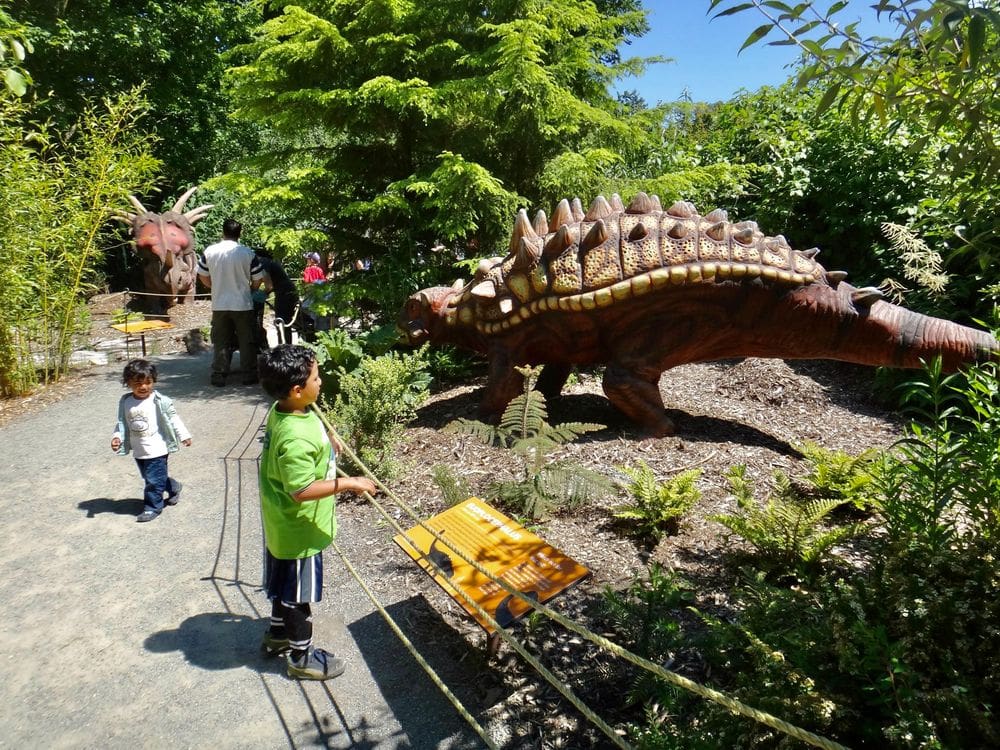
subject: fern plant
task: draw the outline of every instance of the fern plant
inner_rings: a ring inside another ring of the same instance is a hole
[[[517,367],[524,378],[524,391],[508,404],[498,425],[491,425],[477,420],[457,419],[444,428],[446,432],[470,435],[486,444],[508,448],[523,460],[523,473],[517,480],[493,482],[490,489],[502,502],[529,518],[539,519],[558,509],[573,509],[611,490],[612,483],[600,473],[570,462],[549,460],[550,452],[586,433],[602,429],[604,425],[573,422],[554,426],[549,423],[545,396],[533,388],[541,368]]]
[[[736,465],[726,474],[737,503],[737,512],[733,514],[713,514],[710,519],[720,523],[749,543],[764,560],[781,572],[795,572],[814,569],[836,544],[860,534],[866,526],[863,522],[830,527],[824,523],[830,513],[846,501],[833,498],[804,499],[799,496],[787,475],[777,470],[773,475],[775,489],[763,504],[758,504],[746,475],[746,465]]]
[[[876,449],[868,449],[854,457],[843,451],[827,449],[815,443],[808,442],[798,447],[811,466],[804,479],[810,487],[811,494],[830,499],[839,499],[859,510],[869,510],[874,502],[874,479],[871,470],[880,455]]]
[[[652,469],[641,460],[638,466],[632,467],[621,466],[617,468],[632,480],[624,485],[634,502],[618,508],[614,513],[615,518],[633,522],[636,533],[659,541],[664,535],[672,535],[678,532],[680,519],[697,503],[702,495],[694,484],[702,474],[698,469],[687,470],[663,482],[658,481]]]

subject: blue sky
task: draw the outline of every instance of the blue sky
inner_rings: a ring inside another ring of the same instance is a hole
[[[710,0],[645,0],[652,31],[622,50],[624,57],[662,55],[675,61],[651,66],[642,79],[628,78],[619,82],[616,91],[635,89],[651,106],[660,101],[676,101],[686,88],[695,101],[711,102],[730,99],[741,87],[751,92],[764,85],[781,84],[793,72],[787,67],[798,59],[794,47],[768,47],[765,42],[779,38],[777,33],[737,54],[747,36],[767,20],[755,10],[748,10],[733,16],[713,19],[707,13]],[[836,17],[843,25],[863,18],[862,30],[875,28],[874,12],[869,9],[874,0],[852,0],[847,9]],[[825,9],[831,2],[820,1],[816,5]]]

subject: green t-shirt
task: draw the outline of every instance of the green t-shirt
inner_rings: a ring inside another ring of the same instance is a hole
[[[279,412],[273,403],[267,418],[259,474],[259,483],[265,542],[272,555],[279,559],[299,559],[319,553],[329,545],[336,534],[335,496],[298,503],[291,495],[309,486],[313,481],[336,477],[335,462],[331,444],[321,421],[314,413],[294,414]]]

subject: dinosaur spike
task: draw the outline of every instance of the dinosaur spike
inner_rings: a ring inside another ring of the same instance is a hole
[[[197,186],[195,186],[190,188],[184,193],[178,199],[171,210],[177,213],[182,213],[185,205],[190,196],[197,190]]]
[[[513,311],[514,305],[512,297],[503,297],[498,300],[498,306],[501,313],[505,315],[509,315]]]
[[[747,229],[755,235],[761,233],[758,225],[756,222],[748,220],[734,224],[734,229],[739,230]]]
[[[573,244],[573,237],[568,225],[564,224],[555,233],[544,246],[543,253],[543,257],[547,260],[558,256],[565,250]]]
[[[774,235],[774,238],[779,246],[786,248],[790,248],[790,245],[785,237],[781,234]]]
[[[705,234],[713,240],[720,242],[724,241],[726,238],[726,232],[727,222],[722,219],[705,230]]]
[[[826,278],[829,283],[835,286],[845,279],[848,275],[846,271],[835,270],[826,272]]]
[[[465,285],[464,279],[458,278],[450,287],[455,291],[461,291]]]
[[[149,212],[134,195],[129,195],[128,197],[133,206],[136,208],[137,214],[144,214]]]
[[[564,225],[571,223],[573,219],[570,205],[568,199],[562,199],[554,210],[550,226],[551,231],[557,231]]]
[[[613,213],[613,209],[603,195],[598,195],[593,201],[589,208],[587,213],[584,218],[585,221],[596,221],[605,218]]]
[[[603,244],[609,238],[609,234],[606,223],[602,219],[598,219],[590,230],[580,244],[580,252],[585,253],[594,248]]]
[[[489,272],[493,266],[493,259],[484,259],[479,262],[474,275],[474,280],[482,280]]]
[[[540,244],[536,237],[534,241],[526,237],[522,237],[517,250],[515,259],[513,264],[513,268],[522,269],[530,269],[537,265],[539,259],[541,254]]]
[[[111,214],[110,218],[117,221],[127,224],[132,224],[134,221],[137,215],[133,213],[126,212],[126,213],[116,212]]]
[[[540,236],[544,236],[548,234],[549,231],[547,218],[544,210],[539,209],[533,221],[533,228],[536,234]]]
[[[821,252],[818,247],[813,247],[801,252],[808,258],[814,258],[818,256]]]
[[[655,194],[651,194],[650,199],[653,204],[653,210],[655,211],[662,212],[662,206],[659,197]]]
[[[509,246],[509,253],[514,254],[520,246],[520,242],[523,237],[537,239],[537,235],[534,231],[525,209],[521,208],[518,212]]]
[[[496,287],[494,283],[491,279],[486,279],[473,287],[469,292],[474,296],[486,299],[490,299],[496,297]]]
[[[732,237],[738,242],[743,245],[749,245],[753,243],[754,235],[752,229],[744,228],[733,232]]]
[[[628,206],[625,210],[627,214],[645,214],[653,211],[653,205],[649,196],[645,192],[639,191],[634,197]]]
[[[719,208],[715,208],[704,217],[706,221],[715,223],[722,222],[726,222],[728,219],[728,215],[726,211]]]
[[[628,241],[633,242],[639,241],[646,238],[648,234],[648,231],[644,224],[640,222],[628,233]]]
[[[668,236],[673,239],[680,240],[685,238],[689,233],[689,228],[681,222],[675,222],[673,226],[667,232]]]
[[[875,302],[885,298],[884,292],[875,287],[865,287],[854,291],[851,295],[852,301],[855,305],[870,306]]]
[[[610,203],[614,211],[618,213],[622,213],[626,211],[622,199],[618,193],[613,193],[610,200]]]
[[[585,216],[580,199],[576,196],[571,202],[571,210],[574,221],[579,222],[584,220]]]
[[[214,204],[204,204],[193,209],[185,213],[184,215],[192,225],[204,217],[214,206]]]
[[[669,215],[680,218],[691,218],[697,215],[697,212],[693,204],[683,201],[677,201],[666,211]]]

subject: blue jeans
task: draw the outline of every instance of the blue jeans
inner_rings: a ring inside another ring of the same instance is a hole
[[[159,513],[163,510],[165,492],[171,497],[179,492],[180,487],[176,481],[168,476],[168,455],[159,457],[143,459],[135,459],[141,475],[145,482],[144,493],[144,510]]]

